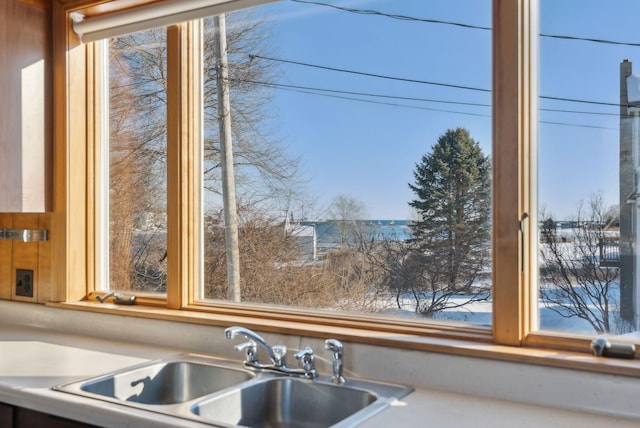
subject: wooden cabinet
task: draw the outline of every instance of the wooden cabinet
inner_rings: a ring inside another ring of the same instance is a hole
[[[35,411],[28,409],[16,407],[14,415],[14,423],[13,428],[88,428],[93,426],[79,422],[62,418],[44,413]]]
[[[93,426],[40,412],[24,408],[12,406],[4,403],[0,403],[0,426],[6,428],[89,428]]]
[[[28,4],[19,0],[1,0],[0,5],[0,212],[42,212],[51,210],[52,188],[51,154],[52,136],[52,74],[51,11],[45,7],[46,2]]]
[[[0,402],[0,426],[5,427],[13,427],[14,421],[14,407]]]

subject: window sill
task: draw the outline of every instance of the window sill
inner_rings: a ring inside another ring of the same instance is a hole
[[[539,347],[515,347],[492,344],[489,337],[485,341],[422,335],[388,331],[304,322],[292,316],[291,319],[275,319],[252,317],[246,314],[225,314],[205,312],[191,308],[184,310],[177,310],[148,306],[120,306],[112,304],[100,304],[89,301],[67,303],[47,303],[47,306],[65,309],[195,324],[217,326],[240,325],[261,331],[320,338],[331,336],[349,342],[394,348],[439,353],[561,368],[635,377],[640,377],[640,361],[595,357],[586,352],[575,352]]]

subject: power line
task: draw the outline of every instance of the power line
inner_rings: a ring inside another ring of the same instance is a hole
[[[304,90],[339,93],[343,94],[384,98],[412,101],[440,103],[446,104],[476,106],[481,107],[491,107],[491,104],[485,103],[476,103],[457,101],[410,97],[349,91],[304,86],[288,85],[277,83],[234,79],[235,81],[256,84],[266,86],[285,88],[286,87]],[[584,111],[560,109],[539,108],[540,111],[582,114],[610,116],[619,116],[619,113],[592,112]],[[543,98],[554,100],[577,102],[600,105],[620,107],[620,104],[557,97],[541,96]],[[264,57],[257,55],[246,54],[252,57],[272,60],[288,62],[300,65],[308,65],[304,63]],[[111,89],[122,89],[136,87],[135,83],[124,84],[111,87]],[[384,77],[395,80],[412,81],[414,80],[397,78],[389,76]],[[321,67],[336,71],[341,71],[343,70],[331,67]],[[457,85],[440,84],[460,88],[465,88]],[[377,75],[368,73],[363,73],[367,75],[377,77]],[[414,81],[420,83],[430,83],[432,82]],[[483,93],[492,91],[483,89]],[[358,72],[352,72],[354,73],[363,74]]]
[[[618,103],[603,102],[599,101],[598,101],[578,99],[561,97],[544,96],[540,96],[540,98],[545,99],[560,101],[565,101],[579,103],[593,104],[598,105],[602,105],[619,107],[622,105]]]
[[[619,128],[609,127],[599,126],[595,125],[573,124],[560,122],[546,121],[539,121],[539,123],[543,123],[547,124],[565,126],[569,126],[587,128],[597,129],[614,130],[619,130]]]
[[[394,107],[398,107],[422,110],[441,112],[474,116],[485,117],[490,117],[492,115],[486,114],[440,109],[402,104],[378,101],[360,98],[350,97],[339,95],[321,93],[300,89],[296,89],[281,87],[280,89],[289,91],[302,93],[332,98],[348,100],[374,104],[385,105]]]
[[[247,80],[241,80],[241,82],[249,83],[277,88],[287,89],[296,89],[320,92],[336,93],[341,94],[364,96],[370,97],[385,98],[411,101],[428,102],[449,104],[464,105],[482,107],[491,107],[491,104],[483,103],[476,103],[457,101],[450,101],[425,98],[407,97],[401,96],[380,94],[361,92],[332,89],[295,85],[290,85],[278,83],[266,82]]]
[[[365,76],[405,82],[431,85],[476,91],[479,92],[492,93],[490,89],[438,82],[392,76],[353,70],[308,63],[304,62],[284,59],[264,56],[256,54],[247,54],[252,58],[256,58],[271,61],[286,63],[301,66],[314,68],[338,72]],[[588,104],[601,105],[620,107],[620,103],[614,103],[581,99],[562,97],[557,97],[540,95],[539,98],[544,99]],[[301,0],[290,0],[293,1],[303,1]]]
[[[347,100],[361,102],[405,108],[432,111],[481,117],[491,117],[491,115],[478,113],[466,112],[451,110],[439,109],[424,107],[377,101],[343,96],[326,94],[309,91],[286,88],[279,88],[281,89],[313,95]],[[617,130],[618,128],[607,127],[594,125],[589,125],[569,123],[540,120],[539,123],[563,126],[567,126],[587,128],[611,130]]]
[[[242,81],[245,83],[257,84],[282,90],[312,95],[358,102],[404,108],[439,112],[480,117],[491,117],[490,114],[475,113],[452,110],[440,109],[402,104],[378,101],[341,95],[336,95],[333,93],[354,94],[359,94],[365,96],[377,96],[372,94],[333,90],[325,90],[332,93],[322,93],[323,89],[314,88],[292,85],[276,84],[264,82],[250,81]],[[541,120],[539,123],[546,124],[597,129],[614,130],[619,129],[609,127],[560,122],[548,121]],[[479,106],[486,106],[481,104],[465,103],[461,103],[449,101],[422,100],[422,101],[441,102],[456,104],[467,104]],[[590,112],[566,111],[565,112],[575,113],[598,114]],[[411,100],[412,98],[389,96],[391,98],[395,98]],[[421,99],[412,99],[416,101]]]
[[[540,34],[541,37],[561,39],[570,40],[583,41],[604,44],[619,45],[635,47],[640,47],[640,43],[627,42],[623,42],[603,39],[589,38],[573,36],[564,35],[544,34]]]
[[[359,75],[405,82],[425,84],[439,86],[476,91],[491,93],[491,89],[480,88],[460,85],[436,82],[414,79],[397,77],[365,72],[358,71],[339,68],[307,63],[296,61],[270,57],[254,54],[249,54],[250,58],[255,58],[286,63],[303,66],[339,72]]]
[[[595,112],[584,111],[572,110],[554,109],[544,108],[539,108],[540,111],[552,112],[569,113],[580,114],[595,115],[610,116],[614,116],[619,117],[620,115],[619,113],[615,113]]]
[[[443,24],[473,29],[491,30],[491,27],[485,27],[455,22],[438,20],[434,19],[420,18],[410,16],[386,13],[374,10],[364,9],[358,9],[324,3],[315,1],[303,0],[292,0],[290,1],[301,3],[312,4],[320,6],[328,7],[352,13],[367,15],[374,15],[386,17],[399,20],[423,22],[430,23]]]
[[[387,99],[394,99],[408,101],[427,102],[458,105],[462,105],[478,107],[491,107],[491,104],[485,103],[476,103],[436,99],[427,98],[409,97],[393,95],[341,90],[297,85],[249,80],[237,80],[238,82],[253,84],[280,89],[288,89],[313,92],[320,92],[371,97]],[[539,111],[566,113],[591,115],[612,116],[618,117],[619,113],[594,112],[590,111],[572,110],[559,109],[540,108]]]
[[[420,22],[447,25],[455,26],[463,28],[485,30],[492,31],[491,27],[482,26],[442,20],[424,18],[420,18],[404,15],[388,13],[367,9],[358,9],[334,5],[317,1],[305,0],[289,0],[295,2],[333,8],[339,10],[351,13],[366,15],[380,16],[399,20]],[[619,45],[635,47],[640,47],[640,43],[634,42],[624,42],[604,39],[584,37],[566,35],[548,34],[540,33],[539,36],[549,38],[579,41],[583,41],[604,44]]]

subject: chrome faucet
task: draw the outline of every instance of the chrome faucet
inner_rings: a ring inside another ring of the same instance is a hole
[[[338,384],[344,384],[346,381],[343,375],[344,359],[344,347],[341,342],[336,339],[327,339],[325,342],[325,348],[333,353],[333,362],[332,366],[333,370],[333,375],[331,379],[332,382]]]
[[[297,376],[312,379],[317,376],[315,368],[313,352],[311,348],[306,348],[295,355],[295,359],[299,360],[300,368],[291,368],[286,365],[287,346],[279,345],[270,346],[263,337],[253,331],[243,327],[234,326],[225,329],[225,338],[232,339],[239,335],[245,337],[248,341],[235,346],[236,351],[245,351],[245,360],[243,364],[246,368],[257,370],[271,371],[292,376]],[[257,348],[258,346],[264,350],[269,357],[271,361],[270,363],[261,363],[257,357]]]
[[[275,367],[281,367],[284,363],[284,354],[286,354],[286,347],[278,347],[275,349],[270,346],[263,337],[253,331],[243,327],[236,326],[230,327],[225,330],[225,335],[227,339],[232,339],[239,335],[243,336],[250,341],[234,346],[237,351],[245,350],[248,361],[257,362],[256,353],[256,345],[259,345],[267,354]],[[284,352],[282,352],[282,348],[284,348]]]
[[[300,367],[307,373],[309,373],[309,378],[313,378],[317,377],[317,372],[315,366],[315,359],[312,347],[307,347],[295,354],[295,357],[299,362]]]

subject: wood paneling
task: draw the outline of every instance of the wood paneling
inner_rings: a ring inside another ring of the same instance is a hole
[[[51,115],[52,83],[51,22],[51,0],[11,0],[0,2],[0,125],[0,181],[2,188],[0,196],[0,228],[46,229],[50,232],[50,214],[35,213],[52,209],[52,169],[51,146],[53,140]],[[47,302],[51,281],[51,242],[23,242],[19,240],[0,240],[0,299],[14,299],[35,302],[39,300]],[[33,297],[16,297],[16,269],[29,269],[34,271]]]
[[[58,301],[62,299],[56,293],[51,280],[52,276],[51,251],[51,241],[52,235],[49,240],[36,243],[38,246],[38,286],[36,295],[38,303],[45,303],[49,301]],[[38,214],[38,228],[51,232],[51,213]]]
[[[48,295],[52,301],[81,300],[86,295],[87,273],[87,220],[87,193],[86,180],[87,148],[86,105],[87,101],[86,86],[86,46],[82,44],[71,28],[67,10],[56,1],[52,8],[54,27],[54,36],[53,103],[54,107],[53,122],[54,148],[53,153],[54,175],[54,189],[53,212],[51,218],[51,287]]]
[[[51,7],[51,0],[16,0],[20,2],[31,6],[49,10]]]
[[[91,17],[111,13],[122,11],[122,10],[134,8],[140,6],[147,5],[154,2],[157,2],[157,0],[115,0],[117,1],[102,2],[99,4],[83,9],[83,14],[87,17]]]
[[[52,274],[51,267],[51,241],[31,242],[26,243],[18,240],[1,239],[0,244],[0,299],[8,300],[10,299],[42,303],[57,300],[52,293],[51,280]],[[11,229],[15,228],[36,229],[51,231],[50,213],[36,214],[20,214],[0,213],[0,229]],[[35,281],[33,298],[15,297],[16,269],[33,269]]]
[[[10,299],[11,295],[11,284],[12,276],[11,272],[12,264],[12,248],[13,240],[0,240],[0,299]],[[4,229],[13,228],[13,214],[0,213],[0,229]]]
[[[0,2],[0,103],[0,181],[2,188],[0,195],[0,212],[42,212],[51,209],[51,139],[50,78],[51,74],[50,33],[50,12],[44,9],[32,7],[20,2],[7,0]]]
[[[11,277],[12,275],[11,286],[11,299],[32,302],[37,302],[37,297],[39,282],[38,257],[39,242],[23,242],[19,240],[13,240],[12,260]],[[32,286],[31,297],[20,296],[16,295],[16,269],[24,269],[33,271]],[[39,220],[37,214],[24,214],[22,215],[15,215],[14,220],[14,228],[23,229],[39,229]]]

